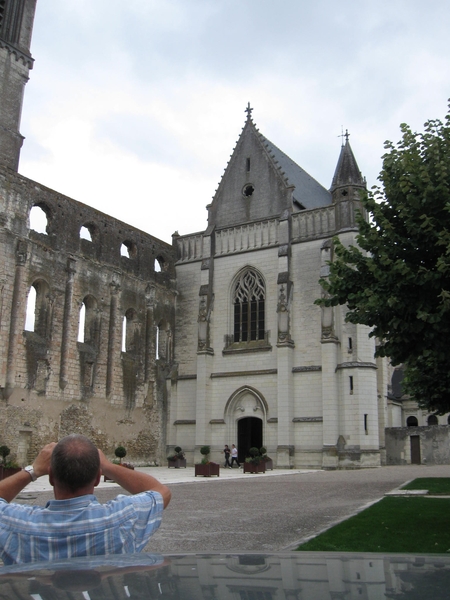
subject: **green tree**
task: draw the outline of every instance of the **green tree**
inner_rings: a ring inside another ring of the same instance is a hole
[[[361,199],[364,210],[359,216],[358,246],[344,247],[336,237],[329,277],[319,280],[327,293],[316,303],[323,306],[348,305],[346,321],[367,325],[373,328],[371,335],[380,340],[375,355],[389,357],[394,365],[405,364],[405,390],[416,399],[422,408],[442,414],[450,410],[450,111],[444,123],[439,120],[431,120],[424,124],[424,133],[415,133],[405,124],[401,124],[402,138],[397,145],[386,141],[382,169],[378,179],[382,186],[376,186]]]

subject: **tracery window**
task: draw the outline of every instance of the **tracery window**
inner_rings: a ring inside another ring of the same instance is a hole
[[[258,340],[264,340],[265,334],[265,286],[261,275],[252,269],[248,269],[241,274],[236,282],[233,293],[234,313],[234,342],[246,342]]]

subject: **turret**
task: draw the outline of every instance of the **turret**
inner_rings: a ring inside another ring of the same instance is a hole
[[[366,190],[366,181],[363,177],[359,169],[348,139],[350,134],[346,131],[345,136],[345,143],[342,144],[341,151],[331,186],[330,190],[332,197],[332,202],[337,205],[336,209],[337,227],[339,229],[355,228],[355,209],[361,198],[361,194]]]
[[[34,17],[36,8],[36,0],[1,0],[0,5],[0,164],[17,171],[18,167],[21,147],[24,139],[19,130],[25,85],[29,77],[29,72],[33,65],[33,59],[30,53],[30,47]]]

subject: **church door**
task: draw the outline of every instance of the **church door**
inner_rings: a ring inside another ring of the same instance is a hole
[[[254,417],[247,417],[239,420],[238,423],[238,437],[237,441],[238,453],[238,459],[240,463],[245,461],[245,458],[249,456],[249,448],[254,447],[260,448],[263,446],[262,431],[262,420]]]

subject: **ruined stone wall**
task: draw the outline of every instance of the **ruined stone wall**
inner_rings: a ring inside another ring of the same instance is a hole
[[[119,443],[127,448],[129,460],[143,462],[160,461],[165,456],[166,404],[166,381],[173,364],[175,276],[172,246],[89,207],[5,169],[0,171],[0,359],[1,418],[0,443],[8,445],[21,463],[31,460],[41,445],[71,432],[88,434],[110,456]],[[46,234],[30,229],[30,209],[37,206],[43,210],[47,218]],[[27,318],[35,325],[25,327],[27,299],[32,287],[36,297],[34,313]],[[90,236],[91,240],[80,238],[81,227]],[[78,325],[84,313],[84,328]]]

